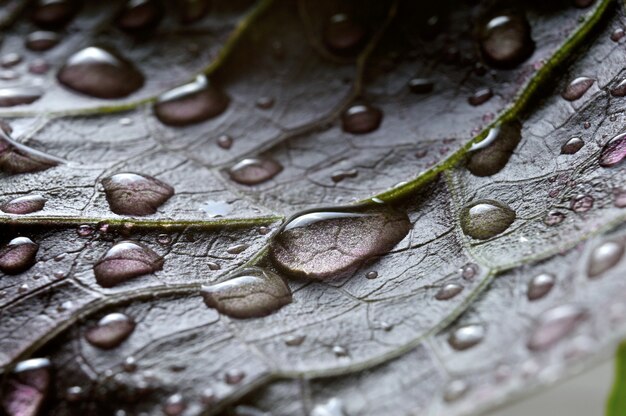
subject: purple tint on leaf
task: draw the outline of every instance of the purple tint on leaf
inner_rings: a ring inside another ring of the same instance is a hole
[[[616,165],[622,161],[626,156],[626,133],[622,133],[612,138],[605,146],[604,146],[600,155],[599,162],[600,166],[605,167],[611,167]]]
[[[41,211],[44,207],[47,201],[43,196],[34,194],[35,195],[28,195],[12,199],[1,204],[0,209],[3,212],[11,214],[22,215]]]
[[[35,243],[27,237],[17,237],[12,240],[5,246],[0,249],[0,271],[9,275],[18,274],[27,270],[35,264],[39,245]]]

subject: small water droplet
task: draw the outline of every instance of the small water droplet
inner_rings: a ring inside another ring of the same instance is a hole
[[[556,279],[554,275],[547,273],[542,273],[533,277],[530,281],[528,285],[527,295],[528,299],[532,301],[540,299],[546,296],[552,289],[556,282]]]
[[[440,300],[447,300],[453,298],[463,291],[464,287],[459,284],[453,283],[448,283],[439,289],[435,296],[435,299]]]
[[[86,224],[83,224],[78,227],[76,231],[79,237],[87,237],[92,235],[95,229],[91,226]]]
[[[125,372],[127,372],[131,373],[136,371],[138,367],[137,363],[134,357],[130,356],[126,358],[125,359],[122,364],[122,367]]]
[[[95,97],[109,99],[126,97],[141,88],[144,83],[144,77],[130,62],[118,54],[101,48],[92,46],[81,50],[70,56],[57,75],[58,80],[67,87],[78,92]]]
[[[19,78],[21,76],[16,71],[10,70],[2,70],[4,71],[0,71],[0,79],[3,80],[9,81],[10,80],[15,80]]]
[[[610,92],[612,96],[617,97],[622,97],[626,96],[626,79],[623,79],[615,86],[611,88]]]
[[[230,385],[240,384],[239,383],[244,379],[246,374],[242,370],[238,369],[231,369],[226,372],[225,377],[225,382]]]
[[[544,224],[548,225],[549,226],[554,226],[560,224],[566,217],[567,216],[563,213],[558,211],[549,211],[547,215],[545,216],[543,220]]]
[[[210,200],[205,202],[204,202],[200,209],[209,217],[213,218],[218,217],[222,217],[226,216],[232,212],[233,208],[228,202],[224,201],[218,201]]]
[[[230,254],[232,254],[236,255],[241,253],[246,250],[249,246],[249,244],[237,244],[227,248],[226,252]]]
[[[336,357],[346,357],[349,355],[347,349],[344,347],[339,345],[335,345],[332,349]]]
[[[324,34],[324,40],[327,46],[332,50],[339,53],[349,53],[353,52],[361,46],[366,36],[366,31],[360,24],[356,22],[349,16],[345,14],[335,14],[330,19],[326,27]]]
[[[54,47],[59,43],[60,39],[59,35],[57,33],[49,31],[36,31],[27,35],[25,42],[25,47],[33,51],[45,51],[50,49]]]
[[[231,167],[228,171],[230,178],[234,181],[241,184],[250,186],[252,185],[256,185],[271,179],[283,170],[283,166],[271,158],[248,158],[242,160]]]
[[[215,270],[220,270],[221,268],[219,264],[214,262],[207,262],[207,266],[208,266],[210,270],[217,271]]]
[[[518,122],[508,122],[491,129],[486,138],[472,146],[470,150],[467,165],[468,170],[475,176],[484,177],[493,175],[499,172],[505,167],[511,156],[521,139],[521,124]]]
[[[581,307],[576,305],[561,305],[548,310],[542,313],[532,333],[527,345],[530,350],[544,350],[549,348],[572,332],[576,327],[586,316],[585,310]]]
[[[22,62],[22,56],[16,53],[7,53],[9,54],[2,55],[0,58],[0,66],[7,68],[12,67]]]
[[[260,235],[267,235],[271,230],[270,228],[265,226],[260,226],[258,230]]]
[[[112,287],[133,278],[161,270],[164,262],[163,258],[150,249],[132,241],[121,241],[108,250],[106,254],[95,264],[94,271],[97,282],[103,287]]]
[[[202,391],[200,399],[203,404],[208,405],[214,405],[217,399],[217,396],[215,392],[212,388],[206,388]]]
[[[482,88],[475,91],[468,99],[468,103],[473,106],[478,106],[483,104],[489,100],[493,97],[493,91],[489,88]]]
[[[382,122],[383,114],[381,110],[372,106],[364,104],[355,104],[348,108],[342,115],[342,127],[343,131],[353,134],[365,134],[377,130]]]
[[[225,93],[215,86],[203,75],[199,75],[193,82],[177,87],[161,95],[154,106],[154,112],[159,121],[167,125],[176,126],[185,126],[197,123],[211,119],[223,113],[229,105],[230,99]]]
[[[0,249],[0,269],[3,273],[11,275],[18,274],[27,270],[35,264],[39,245],[35,243],[27,237],[18,237],[13,239],[6,245]]]
[[[470,324],[455,329],[450,335],[448,339],[450,346],[456,350],[460,351],[468,349],[480,343],[484,338],[486,332],[484,326],[479,324]]]
[[[42,59],[34,59],[28,66],[28,70],[31,74],[40,75],[47,73],[50,68],[50,66],[46,60]]]
[[[116,347],[121,344],[124,340],[128,338],[135,328],[135,323],[133,319],[122,313],[111,313],[100,319],[97,325],[87,330],[85,337],[90,344],[101,349],[111,349]]]
[[[18,287],[18,293],[24,293],[28,292],[30,288],[28,284],[26,282]]]
[[[116,24],[120,29],[131,33],[149,30],[156,27],[164,15],[164,11],[160,0],[128,0],[117,17]]]
[[[590,87],[594,84],[595,80],[591,78],[585,76],[576,78],[569,83],[561,95],[565,100],[570,101],[574,101],[580,99]]]
[[[595,278],[616,266],[622,258],[624,253],[624,244],[620,241],[609,240],[602,243],[595,247],[592,251],[589,258],[587,271],[589,278]]]
[[[374,271],[369,271],[371,272],[366,273],[366,278],[371,280],[372,279],[376,279],[378,276],[378,272]]]
[[[448,383],[444,391],[443,398],[446,402],[453,402],[461,398],[466,394],[469,389],[468,385],[464,380],[456,379]]]
[[[142,216],[152,214],[174,194],[174,188],[167,184],[150,176],[133,173],[119,173],[102,180],[107,200],[112,211],[117,214],[122,215],[133,215]]]
[[[570,139],[561,147],[561,154],[567,154],[569,155],[577,153],[584,145],[585,144],[583,140],[578,137],[574,137]]]
[[[70,402],[77,402],[83,399],[83,391],[82,387],[78,386],[72,386],[68,388],[67,389],[65,395],[66,400]]]
[[[358,173],[358,169],[352,169],[348,170],[343,170],[334,172],[331,176],[331,180],[336,183],[338,183],[348,178],[353,178],[357,177]]]
[[[432,92],[434,88],[434,83],[430,79],[422,78],[413,78],[409,81],[408,86],[411,92],[415,94],[426,94]]]
[[[285,340],[285,345],[290,346],[298,346],[302,345],[307,336],[303,335],[289,335]]]
[[[254,267],[241,270],[235,274],[228,280],[209,286],[203,287],[201,293],[207,306],[227,315],[236,318],[245,319],[265,316],[292,302],[291,291],[281,277],[269,271]]]
[[[519,64],[528,59],[533,52],[535,47],[534,42],[531,36],[531,28],[525,16],[509,14],[507,15],[500,15],[493,18],[487,23],[481,34],[481,48],[484,58],[490,65],[503,68],[510,68]]]
[[[43,91],[37,87],[8,87],[4,88],[0,88],[0,107],[9,107],[29,104],[41,98]]]
[[[66,275],[64,271],[56,270],[58,271],[53,272],[53,277],[58,280],[62,279],[66,277]]]
[[[5,213],[21,215],[27,214],[39,211],[43,209],[47,201],[43,196],[39,195],[27,195],[10,200],[0,205],[0,210]]]
[[[168,416],[178,416],[182,414],[185,410],[187,406],[182,394],[177,393],[168,397],[163,407],[163,412]]]
[[[570,204],[570,208],[575,212],[581,213],[589,211],[593,207],[594,203],[594,199],[592,196],[585,194],[579,194],[571,199]]]
[[[618,42],[626,36],[626,33],[623,28],[617,28],[611,33],[610,38],[611,40],[615,42]]]
[[[599,162],[600,166],[605,167],[611,167],[616,165],[622,161],[626,156],[626,133],[622,133],[614,137],[605,144],[602,150],[601,154],[599,158]]]
[[[465,234],[473,238],[483,240],[493,237],[507,230],[516,218],[516,213],[509,207],[505,204],[498,201],[485,199],[472,202],[463,208],[460,215],[461,226]]]
[[[162,245],[165,246],[166,246],[170,245],[172,241],[171,237],[167,234],[159,234],[157,237],[157,242]]]
[[[256,100],[256,106],[261,109],[265,110],[269,109],[273,107],[275,102],[274,98],[265,96],[261,97]]]
[[[231,148],[234,142],[233,138],[229,136],[224,134],[225,135],[220,135],[217,139],[217,143],[220,148],[227,150]]]

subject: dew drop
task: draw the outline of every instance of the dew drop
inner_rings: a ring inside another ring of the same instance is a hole
[[[37,87],[7,87],[5,88],[0,88],[0,107],[10,107],[29,104],[39,99],[43,95],[43,91]]]
[[[460,272],[461,276],[464,280],[471,281],[476,277],[479,271],[479,266],[474,263],[469,263],[460,268]]]
[[[204,404],[208,406],[215,404],[215,402],[217,398],[217,396],[215,392],[212,388],[207,388],[202,391],[200,401]]]
[[[623,28],[617,28],[611,33],[610,38],[612,41],[617,42],[618,42],[626,36],[626,33]]]
[[[166,246],[170,245],[172,241],[171,237],[167,234],[159,234],[157,237],[157,242],[162,245],[165,246]]]
[[[205,121],[218,116],[224,112],[228,106],[230,99],[225,93],[215,86],[203,75],[199,75],[193,82],[177,87],[161,95],[154,106],[154,112],[157,118],[164,124],[174,126],[185,126]]]
[[[531,28],[524,15],[500,15],[489,20],[482,32],[481,37],[481,50],[486,61],[492,66],[504,68],[511,68],[521,63],[530,57],[534,50],[535,45],[531,35]]]
[[[561,147],[561,154],[567,154],[569,155],[577,153],[584,145],[585,144],[583,140],[578,137],[574,137],[570,139]]]
[[[45,51],[50,49],[54,47],[59,43],[60,39],[59,35],[57,33],[49,31],[36,31],[27,35],[25,42],[25,47],[33,51]]]
[[[232,369],[227,371],[224,378],[226,383],[230,385],[240,384],[239,383],[244,379],[246,374],[242,370],[238,369]]]
[[[31,74],[40,75],[47,73],[50,68],[50,66],[47,61],[46,61],[42,59],[37,59],[28,64],[28,70]]]
[[[457,379],[450,382],[446,387],[444,391],[443,397],[444,401],[449,402],[453,402],[460,399],[466,394],[469,389],[468,385],[464,380]]]
[[[168,416],[178,416],[182,414],[185,410],[187,406],[185,401],[183,397],[180,393],[177,393],[172,395],[167,398],[165,403],[163,406],[163,412]]]
[[[591,253],[588,262],[587,273],[590,278],[595,278],[616,266],[622,258],[624,253],[624,246],[623,242],[610,240],[605,242],[604,242],[594,248]]]
[[[364,104],[355,104],[348,108],[342,115],[342,127],[343,131],[353,134],[365,134],[377,130],[382,122],[383,114],[381,110],[372,106]]]
[[[227,248],[226,252],[230,254],[232,254],[236,255],[241,253],[247,249],[248,247],[249,249],[249,244],[237,244]]]
[[[233,138],[227,135],[222,135],[217,138],[217,143],[220,148],[227,150],[231,148],[234,142]]]
[[[572,332],[576,327],[586,316],[585,310],[581,307],[576,305],[562,305],[548,310],[542,313],[535,327],[527,344],[528,348],[532,350],[544,350],[549,348]]]
[[[325,403],[316,405],[312,410],[310,416],[346,416],[343,403],[340,399],[336,398],[331,398]]]
[[[42,405],[46,398],[51,380],[51,373],[50,375],[51,364],[49,360],[45,358],[35,358],[19,362],[16,366],[11,375],[0,398],[3,410],[9,415],[22,416],[34,416],[40,413]]]
[[[78,386],[72,386],[68,388],[67,389],[65,395],[65,399],[70,402],[77,402],[83,399],[83,391],[82,387]]]
[[[122,367],[125,372],[127,372],[131,373],[136,371],[138,367],[136,360],[133,356],[130,356],[126,358],[122,364]]]
[[[595,1],[596,0],[573,0],[574,5],[579,8],[586,8],[592,5]]]
[[[164,261],[159,255],[150,249],[132,241],[121,241],[108,250],[106,254],[95,264],[94,269],[96,280],[102,287],[112,287],[133,278],[155,272],[162,269]]]
[[[455,329],[450,335],[448,339],[450,346],[456,350],[460,351],[468,349],[478,344],[484,339],[485,333],[485,327],[479,324],[470,324]]]
[[[259,98],[258,98],[256,102],[256,106],[261,109],[266,110],[271,108],[274,106],[275,100],[271,97],[264,96]]]
[[[369,271],[371,272],[366,273],[365,277],[370,280],[375,279],[378,277],[378,272],[374,271]]]
[[[413,78],[409,81],[408,86],[411,92],[415,94],[427,94],[433,91],[434,87],[434,83],[430,79],[422,78]]]
[[[116,20],[116,25],[121,29],[128,32],[137,32],[152,29],[156,27],[164,15],[164,11],[160,0],[128,0]]]
[[[343,170],[334,172],[331,176],[331,180],[336,183],[338,183],[348,178],[353,178],[357,177],[358,173],[358,169],[352,169],[348,170]]]
[[[5,68],[9,68],[14,66],[22,62],[22,56],[16,53],[9,53],[0,57],[0,66],[4,67]]]
[[[46,28],[57,28],[65,25],[70,21],[78,10],[78,5],[75,0],[38,0],[32,14],[31,18],[38,26]]]
[[[493,200],[484,199],[473,202],[462,209],[460,217],[461,226],[465,234],[473,238],[483,240],[493,237],[505,231],[512,224],[516,217],[516,213],[509,207],[506,204]]]
[[[221,267],[218,263],[214,262],[207,262],[207,267],[208,265],[209,269],[214,271],[222,269],[221,268]]]
[[[561,95],[565,100],[570,101],[574,101],[580,99],[585,93],[591,87],[595,81],[594,79],[587,77],[578,77],[571,81],[564,90]]]
[[[0,210],[5,213],[21,215],[37,212],[43,209],[47,201],[43,196],[34,194],[36,195],[29,195],[20,197],[7,201],[0,205]]]
[[[625,208],[626,206],[626,190],[622,189],[615,189],[613,193],[613,201],[614,205],[618,208]]]
[[[144,83],[144,76],[127,60],[116,53],[98,47],[90,46],[70,56],[57,75],[58,80],[67,87],[78,92],[95,97],[109,99],[126,97],[141,88]]]
[[[111,349],[116,347],[121,344],[124,340],[128,338],[135,328],[135,323],[133,319],[122,313],[111,313],[100,319],[96,326],[88,329],[85,335],[86,340],[92,345],[101,349]]]
[[[622,161],[626,156],[626,133],[622,133],[614,137],[609,141],[605,145],[602,150],[601,154],[599,158],[599,162],[600,166],[605,167],[611,167],[616,165]]]
[[[593,207],[594,203],[594,199],[592,196],[584,194],[579,194],[571,199],[570,204],[570,208],[575,212],[579,213],[583,213],[589,211]]]
[[[439,289],[435,296],[435,299],[440,300],[447,300],[453,298],[463,291],[463,286],[455,283],[448,283]]]
[[[554,226],[560,224],[566,217],[567,216],[563,213],[558,211],[549,211],[547,215],[545,216],[543,220],[544,224],[548,225],[549,226]]]
[[[493,97],[493,91],[489,88],[483,88],[474,92],[473,95],[468,98],[468,103],[473,106],[478,106],[483,104]]]
[[[174,188],[169,185],[150,176],[133,173],[120,173],[104,179],[103,178],[102,182],[110,209],[115,213],[121,215],[132,215],[143,216],[152,214],[174,194]]]
[[[385,254],[404,238],[411,228],[410,220],[405,213],[387,207],[367,208],[349,211],[345,208],[338,207],[319,211],[306,211],[293,217],[283,225],[270,244],[270,256],[276,267],[288,274],[313,279],[328,279],[349,275],[369,259]]]
[[[470,151],[467,166],[468,170],[475,176],[484,177],[493,175],[499,172],[505,167],[511,156],[521,139],[521,124],[518,122],[509,122],[491,129],[485,139],[473,145]]]
[[[543,273],[537,275],[532,278],[528,285],[527,298],[532,301],[540,299],[546,296],[552,289],[555,284],[556,280],[554,275],[547,273]]]
[[[338,345],[334,345],[332,349],[336,357],[346,357],[349,355],[347,349],[342,346]]]
[[[271,314],[292,301],[291,291],[282,278],[274,273],[255,267],[240,270],[228,280],[209,286],[203,286],[201,293],[207,306],[231,317],[242,319],[260,317]]]
[[[285,345],[290,346],[298,346],[302,345],[307,336],[303,335],[289,335],[285,340]]]
[[[622,97],[626,96],[626,79],[623,79],[614,87],[610,90],[611,95],[615,97]]]
[[[329,49],[339,53],[348,53],[353,52],[361,46],[366,36],[366,31],[360,24],[356,22],[349,16],[345,14],[336,14],[331,17],[324,34],[324,40]]]
[[[271,179],[283,170],[283,166],[273,159],[256,157],[244,159],[232,166],[228,171],[230,178],[234,181],[241,184],[250,186],[262,183]]]
[[[35,264],[39,245],[35,243],[27,237],[18,237],[13,239],[6,245],[0,249],[0,271],[6,274],[11,275],[18,274],[27,270]]]

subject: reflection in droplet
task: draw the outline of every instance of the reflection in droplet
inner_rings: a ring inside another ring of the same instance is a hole
[[[283,170],[283,166],[273,159],[257,157],[244,159],[232,166],[228,171],[228,173],[231,179],[236,182],[245,185],[256,185],[269,180],[275,176]]]
[[[11,107],[13,106],[29,104],[39,99],[43,95],[43,91],[37,87],[7,87],[3,88],[0,88],[0,107]]]
[[[576,305],[562,305],[548,310],[541,315],[533,331],[527,344],[528,348],[532,350],[544,350],[549,348],[572,332],[577,326],[586,316],[585,310],[581,307]]]
[[[13,140],[4,129],[0,129],[0,171],[12,174],[36,172],[45,170],[57,165],[63,163],[63,160],[36,150],[21,144]]]
[[[502,15],[492,18],[486,25],[481,34],[481,50],[486,61],[493,66],[506,68],[510,68],[519,64],[527,59],[534,52],[534,43],[531,37],[531,28],[525,16],[509,14],[507,15]]]
[[[80,386],[71,386],[66,389],[65,398],[68,402],[77,402],[83,399],[84,392],[82,387]]]
[[[504,203],[498,201],[485,199],[472,202],[463,208],[460,215],[461,226],[465,234],[473,238],[483,240],[488,239],[505,231],[512,224],[516,217],[516,213]]]
[[[542,273],[533,277],[529,283],[527,293],[527,298],[532,301],[545,297],[552,289],[556,282],[556,279],[554,275],[547,273]]]
[[[369,259],[385,254],[404,238],[412,226],[406,213],[383,207],[353,211],[349,211],[344,208],[340,208],[317,211],[306,211],[291,218],[276,235],[270,244],[270,256],[276,267],[291,275],[314,279],[336,278],[350,274]]]
[[[182,394],[177,393],[168,397],[165,402],[163,406],[163,412],[168,416],[178,416],[182,414],[185,410],[187,406]]]
[[[463,286],[455,283],[448,283],[439,289],[435,296],[435,299],[440,300],[447,300],[452,298],[458,295],[463,290]]]
[[[434,83],[430,79],[422,78],[412,78],[408,84],[410,91],[415,94],[426,94],[432,92],[434,88]]]
[[[611,32],[610,39],[615,42],[618,42],[626,36],[626,30],[625,32],[623,28],[616,28],[612,33]]]
[[[133,173],[119,173],[102,180],[102,184],[104,188],[107,201],[112,211],[117,214],[122,215],[134,215],[141,216],[154,214],[160,206],[166,202],[174,193],[174,188],[167,184],[155,178],[145,175]]]
[[[593,84],[595,80],[591,78],[585,76],[576,78],[569,83],[561,95],[564,99],[570,101],[574,101],[580,99],[587,91]]]
[[[600,156],[599,161],[600,166],[605,167],[611,167],[616,165],[622,161],[626,156],[626,133],[622,133],[614,137],[608,142],[607,142],[603,148]]]
[[[342,127],[343,131],[353,134],[365,134],[377,130],[382,122],[383,114],[381,110],[372,106],[364,104],[357,104],[348,108],[342,115]]]
[[[561,154],[568,154],[568,155],[577,153],[584,145],[584,141],[580,138],[578,137],[574,137],[570,139],[561,147]]]
[[[581,213],[589,211],[593,206],[595,201],[593,197],[589,195],[585,194],[579,194],[572,198],[570,202],[570,208],[575,212]]]
[[[448,342],[453,349],[461,351],[468,349],[480,343],[484,338],[486,332],[484,326],[479,324],[470,324],[456,328],[450,335],[448,339]]]
[[[85,337],[90,344],[101,349],[111,349],[116,347],[122,343],[133,331],[135,327],[135,323],[133,319],[122,313],[110,313],[98,321],[97,325],[87,330]]]
[[[35,243],[30,239],[26,237],[18,237],[13,239],[6,245],[0,249],[0,271],[8,275],[18,274],[27,270],[35,264],[39,245]]]
[[[122,241],[113,246],[94,266],[94,271],[97,282],[104,287],[111,287],[124,282],[132,278],[155,272],[162,269],[164,262],[163,258],[150,249],[132,241]]]
[[[327,46],[332,50],[336,52],[345,53],[353,52],[362,45],[366,35],[365,29],[346,14],[336,14],[331,17],[324,34],[324,40]]]
[[[473,175],[481,177],[490,176],[500,172],[506,165],[521,139],[521,124],[518,122],[509,122],[493,128],[489,132],[486,138],[471,147],[467,163],[467,168]]]
[[[611,95],[615,97],[622,97],[626,96],[626,79],[623,79],[615,86],[610,90]]]
[[[143,86],[145,77],[129,61],[117,54],[101,48],[92,46],[83,49],[70,56],[65,64],[56,75],[60,83],[71,89],[93,97],[109,99],[126,97]]]
[[[118,16],[116,20],[116,25],[121,29],[130,32],[142,31],[151,29],[157,26],[164,14],[164,10],[160,0],[128,0]]]
[[[177,87],[159,96],[154,106],[154,112],[157,118],[163,123],[167,125],[178,126],[185,126],[201,122],[215,117],[223,113],[226,109],[230,101],[229,97],[222,91],[211,83],[205,75],[199,75],[193,82]]]
[[[493,91],[489,88],[483,88],[474,92],[468,99],[468,103],[473,106],[478,106],[483,104],[493,97]]]
[[[59,35],[57,33],[48,31],[36,31],[31,33],[26,37],[25,42],[25,46],[29,49],[33,51],[45,51],[51,49],[59,43],[60,39]]]
[[[43,209],[47,201],[43,196],[35,194],[15,198],[11,200],[7,201],[0,205],[0,210],[5,213],[21,215],[27,214],[39,211]]]
[[[45,358],[35,358],[19,362],[16,366],[6,383],[3,393],[0,397],[2,408],[9,416],[35,416],[39,414],[43,403],[45,401],[51,381],[51,364],[49,360]]]
[[[587,272],[589,277],[592,278],[600,277],[602,274],[616,266],[622,258],[624,253],[624,244],[622,241],[612,240],[608,240],[595,247],[592,251],[589,258]]]

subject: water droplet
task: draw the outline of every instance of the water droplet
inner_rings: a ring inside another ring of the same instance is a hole
[[[63,26],[69,22],[78,10],[78,5],[75,0],[38,0],[31,16],[32,19],[38,26],[46,28],[57,28]]]
[[[161,95],[154,106],[154,112],[157,118],[164,124],[174,126],[185,126],[208,120],[222,114],[226,109],[230,101],[229,97],[223,92],[215,86],[203,75],[199,75],[193,82],[177,87]]]
[[[439,289],[435,296],[435,299],[440,300],[447,300],[452,298],[456,296],[465,289],[460,284],[452,283],[448,283]]]
[[[615,189],[613,192],[613,201],[615,206],[619,208],[625,208],[626,206],[626,190],[622,189]]]
[[[207,306],[227,315],[236,318],[245,319],[265,316],[292,302],[291,291],[281,277],[269,271],[258,268],[247,268],[236,273],[228,280],[209,286],[203,287],[201,293]]]
[[[225,382],[228,384],[232,385],[239,384],[244,379],[246,374],[242,370],[238,369],[231,369],[226,372],[225,377]]]
[[[34,59],[28,66],[28,70],[31,74],[40,75],[47,73],[50,68],[50,66],[46,60],[42,59]]]
[[[408,84],[410,91],[415,94],[426,94],[432,92],[434,88],[434,84],[430,79],[420,78],[412,78]]]
[[[129,61],[116,53],[97,47],[92,46],[84,49],[70,56],[66,63],[60,70],[57,77],[62,84],[71,89],[90,96],[108,99],[125,97],[141,88],[144,83],[144,77]]]
[[[349,275],[370,258],[385,254],[404,238],[411,228],[411,223],[405,213],[384,207],[349,211],[345,208],[338,207],[320,211],[306,211],[293,217],[283,225],[272,241],[270,247],[270,256],[276,266],[288,274],[314,279],[326,279]]]
[[[353,52],[360,47],[365,39],[366,35],[365,29],[358,23],[354,21],[351,17],[345,14],[336,14],[331,17],[324,34],[324,40],[327,46],[333,51],[341,53],[348,53]]]
[[[43,95],[43,91],[39,88],[35,87],[8,87],[4,88],[0,88],[0,107],[9,107],[29,104],[39,99]]]
[[[544,218],[543,220],[544,224],[548,225],[549,226],[554,226],[560,224],[566,218],[565,214],[558,211],[550,211]]]
[[[206,405],[211,405],[215,404],[217,397],[216,393],[215,392],[212,388],[207,388],[202,391],[201,396],[201,402]]]
[[[0,210],[5,213],[21,215],[27,214],[39,211],[43,209],[47,201],[43,196],[39,195],[27,195],[10,200],[0,205]]]
[[[168,397],[163,407],[163,412],[168,416],[178,416],[182,414],[185,410],[187,406],[182,394],[177,393]]]
[[[599,162],[600,166],[605,167],[611,167],[616,165],[622,161],[626,156],[626,133],[622,133],[614,137],[606,143],[602,150],[601,154],[599,158]]]
[[[614,87],[610,90],[611,95],[615,97],[622,97],[626,96],[626,79],[623,79]]]
[[[0,66],[7,68],[14,66],[18,64],[23,60],[22,56],[16,53],[7,53],[9,54],[2,55],[0,58]]]
[[[207,262],[207,267],[208,265],[209,269],[214,271],[222,269],[221,268],[221,267],[218,263],[212,262]]]
[[[51,364],[49,360],[45,358],[35,358],[19,362],[16,366],[11,375],[0,398],[3,410],[9,415],[30,416],[34,416],[40,414],[40,409],[47,395],[49,386],[51,381],[51,376],[50,372]]]
[[[307,336],[303,335],[289,335],[285,340],[285,345],[290,346],[298,346],[302,345]]]
[[[36,31],[31,33],[26,37],[25,42],[25,47],[33,51],[45,51],[51,49],[59,43],[60,39],[59,35],[57,33],[49,31]]]
[[[131,373],[136,371],[138,367],[136,360],[133,356],[130,356],[126,358],[122,364],[122,367],[125,372],[127,372]]]
[[[18,293],[25,293],[29,291],[30,287],[26,282],[18,287]]]
[[[311,412],[310,416],[346,416],[343,403],[340,399],[336,398],[331,398],[325,403],[316,405]]]
[[[587,91],[593,84],[595,80],[591,78],[585,76],[576,78],[569,83],[561,95],[565,100],[570,101],[574,101],[580,99]]]
[[[481,36],[481,48],[484,58],[490,65],[503,68],[510,68],[519,64],[528,59],[533,52],[535,47],[534,42],[531,36],[531,28],[524,15],[502,15],[492,18],[487,24],[483,30]]]
[[[334,172],[331,176],[331,180],[336,183],[340,182],[347,178],[353,178],[357,177],[358,173],[358,169],[352,169],[348,170],[343,170]]]
[[[530,350],[544,350],[550,347],[572,332],[576,327],[585,317],[586,313],[582,307],[575,305],[562,305],[548,310],[540,316],[536,326],[532,333],[527,345]]]
[[[78,386],[70,386],[72,387],[67,388],[65,395],[66,400],[70,402],[76,402],[82,400],[83,396],[83,391],[82,387]]]
[[[581,213],[589,211],[593,206],[594,202],[594,198],[592,196],[584,194],[579,194],[571,199],[570,204],[570,208],[575,212]]]
[[[160,206],[166,202],[174,193],[174,188],[169,185],[150,176],[133,173],[119,173],[102,180],[107,200],[112,211],[117,214],[122,215],[134,215],[141,216],[154,214]]]
[[[461,226],[465,234],[473,238],[483,240],[493,237],[505,231],[512,224],[516,217],[516,213],[509,207],[505,204],[494,200],[488,200],[486,199],[473,202],[463,208],[460,215]]]
[[[345,347],[338,345],[334,345],[336,346],[333,346],[332,350],[336,357],[346,357],[349,355],[347,350]]]
[[[569,155],[577,153],[584,145],[585,144],[583,140],[578,137],[574,137],[570,139],[561,147],[561,154],[567,154]]]
[[[470,324],[455,329],[450,335],[448,339],[448,342],[453,349],[461,351],[468,349],[478,344],[484,339],[485,333],[485,328],[479,324]]]
[[[477,106],[481,105],[486,102],[493,97],[493,91],[489,88],[483,88],[474,92],[473,95],[468,98],[468,103],[473,106]]]
[[[12,240],[0,250],[0,271],[10,275],[18,274],[27,270],[35,264],[39,245],[35,243],[27,237],[17,237]]]
[[[467,168],[473,175],[481,177],[490,176],[499,172],[504,168],[521,139],[521,124],[518,122],[509,122],[491,129],[486,138],[471,147],[467,164]]]
[[[164,261],[159,255],[150,249],[132,241],[121,241],[108,250],[106,254],[95,264],[94,271],[97,282],[103,287],[112,287],[133,278],[147,274],[153,273],[162,269]]]
[[[260,226],[258,230],[260,235],[267,235],[271,230],[270,228],[265,226]]]
[[[100,319],[96,326],[88,329],[85,335],[86,340],[93,346],[103,349],[111,349],[116,347],[122,343],[133,331],[135,327],[135,322],[129,317],[121,313],[111,313]]]
[[[552,289],[556,282],[556,279],[554,275],[547,273],[543,273],[537,275],[532,278],[528,285],[527,296],[530,301],[540,299],[547,295]]]
[[[371,280],[372,279],[376,279],[378,276],[378,272],[374,271],[369,271],[371,272],[366,273],[366,278]]]
[[[461,276],[464,280],[471,281],[476,277],[479,271],[479,266],[474,263],[467,263],[467,264],[460,268],[460,272]]]
[[[591,278],[599,277],[600,275],[616,266],[622,258],[624,253],[624,244],[620,241],[609,240],[602,243],[594,248],[591,253],[588,262],[587,274]]]
[[[272,108],[274,105],[275,101],[272,97],[268,97],[264,96],[259,98],[258,98],[256,102],[256,106],[261,109],[266,110]]]
[[[459,379],[455,379],[449,383],[446,387],[444,391],[443,397],[446,402],[452,402],[457,400],[461,398],[466,394],[469,389],[468,384],[464,381]]]
[[[249,246],[249,244],[237,244],[227,248],[226,252],[230,254],[239,254],[246,250]]]
[[[372,106],[364,104],[355,104],[348,108],[342,115],[342,127],[343,131],[353,134],[365,134],[377,130],[382,122],[383,114],[381,110]]]
[[[159,234],[157,237],[157,242],[162,245],[164,246],[168,246],[172,241],[171,237],[167,234]]]
[[[617,42],[618,42],[626,36],[626,33],[623,28],[617,28],[611,33],[610,38],[612,41]]]
[[[147,30],[155,28],[163,17],[164,11],[160,0],[128,0],[118,16],[116,20],[116,25],[121,29],[128,32],[134,32]]]
[[[81,237],[88,237],[93,234],[94,230],[95,229],[91,226],[86,224],[83,224],[78,227],[76,231],[78,236]]]
[[[217,138],[217,143],[220,148],[227,150],[231,148],[234,142],[233,138],[227,135],[222,135]]]
[[[231,179],[236,182],[245,185],[255,185],[269,180],[275,176],[283,170],[283,166],[271,158],[248,158],[242,160],[231,167],[228,171],[228,173]]]

